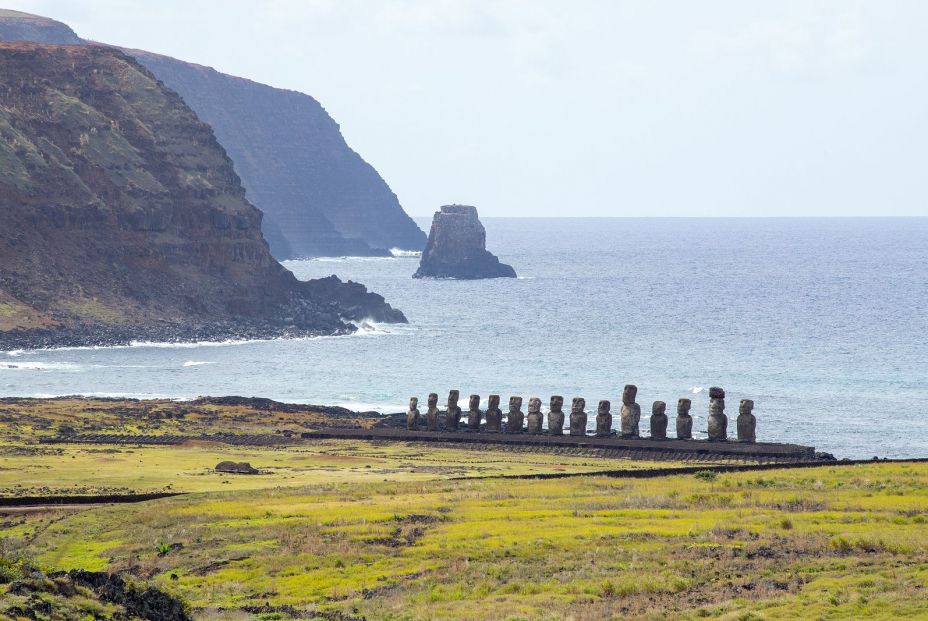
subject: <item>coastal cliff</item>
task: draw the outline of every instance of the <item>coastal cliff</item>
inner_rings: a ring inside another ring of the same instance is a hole
[[[0,349],[28,346],[108,344],[133,340],[183,340],[342,333],[354,330],[348,320],[406,321],[402,314],[359,285],[332,278],[302,283],[273,259],[261,231],[261,212],[249,203],[231,162],[211,131],[184,102],[135,60],[114,48],[94,45],[71,46],[0,42]]]
[[[422,250],[426,236],[400,206],[399,200],[376,171],[346,144],[338,126],[316,99],[301,93],[275,88],[218,72],[214,69],[147,52],[127,50],[170,88],[178,92],[201,119],[213,127],[217,137],[234,162],[250,200],[264,212],[269,225],[264,228],[274,255],[280,259],[325,255],[390,256],[389,248]]]
[[[0,9],[0,41],[28,41],[41,43],[78,44],[84,43],[72,29],[65,24],[48,18],[12,10]]]
[[[464,205],[444,205],[434,215],[427,244],[420,261],[420,265],[413,278],[479,279],[517,276],[512,266],[501,263],[498,258],[486,250],[486,234],[475,207]]]
[[[212,126],[216,136],[232,160],[246,192],[247,199],[265,214],[262,226],[273,255],[279,260],[316,256],[389,256],[391,247],[421,251],[427,238],[402,208],[396,196],[374,168],[347,145],[337,124],[314,98],[301,93],[275,88],[219,72],[214,69],[139,50],[123,50],[147,67],[164,85],[178,93],[201,120]],[[40,43],[86,44],[67,25],[53,20],[14,11],[0,11],[0,40],[32,40]]]

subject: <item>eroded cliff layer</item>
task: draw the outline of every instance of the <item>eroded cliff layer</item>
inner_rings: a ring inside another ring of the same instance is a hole
[[[397,198],[376,170],[347,145],[337,124],[314,98],[297,92],[283,90],[222,73],[206,67],[139,50],[124,50],[150,69],[165,85],[179,93],[200,118],[211,126],[232,160],[250,201],[264,213],[263,229],[274,256],[279,260],[311,256],[388,256],[391,247],[421,251],[427,238],[403,210]],[[65,24],[47,18],[14,11],[0,10],[0,40],[71,44],[85,43]]]
[[[385,255],[391,247],[421,251],[426,241],[425,235],[403,210],[397,198],[377,172],[346,144],[337,124],[314,98],[301,93],[275,88],[218,72],[210,68],[143,51],[127,50],[170,88],[178,92],[199,117],[213,127],[217,137],[231,157],[247,191],[248,198],[266,214],[269,226],[265,230],[275,256],[295,257],[323,255]],[[289,249],[275,247],[276,233],[269,227],[277,227]]]
[[[111,47],[46,45],[0,42],[0,349],[16,345],[101,343],[150,338],[162,340],[267,336],[351,331],[346,319],[404,320],[403,315],[360,286],[331,279],[302,283],[272,258],[261,232],[261,213],[246,200],[244,189],[210,127],[198,119],[182,99],[131,57]]]
[[[65,24],[48,18],[12,10],[0,9],[0,41],[29,41],[43,43],[79,44],[83,41]]]

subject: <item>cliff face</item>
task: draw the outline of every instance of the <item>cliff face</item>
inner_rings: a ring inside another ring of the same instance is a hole
[[[0,41],[29,41],[43,43],[79,44],[83,41],[65,24],[43,17],[5,9],[0,9]]]
[[[378,173],[345,143],[338,126],[315,99],[301,93],[279,89],[220,73],[213,69],[146,52],[130,50],[132,54],[170,88],[178,92],[202,120],[211,125],[232,159],[252,202],[264,212],[270,225],[278,227],[290,251],[275,246],[275,233],[265,228],[275,256],[355,255],[380,254],[393,247],[420,250],[425,244],[425,235],[403,211],[396,197]]]
[[[124,50],[150,69],[155,76],[180,95],[199,117],[211,126],[232,160],[250,201],[264,213],[263,229],[274,256],[279,260],[311,256],[369,255],[388,256],[390,248],[422,250],[426,237],[404,211],[393,193],[377,172],[346,144],[336,123],[315,99],[300,93],[275,88],[222,73],[206,67],[147,52],[135,50]],[[54,20],[13,11],[0,11],[0,39],[69,44],[85,43],[67,26]]]
[[[463,205],[445,205],[434,215],[427,244],[422,254],[419,267],[413,278],[427,278],[478,279],[504,277],[516,277],[516,273],[511,266],[501,263],[498,258],[485,249],[486,236],[485,229],[480,221],[475,207]]]
[[[98,46],[51,46],[28,43],[0,43],[0,332],[0,345],[35,342],[35,335],[47,334],[49,344],[100,342],[138,338],[219,338],[350,331],[342,319],[404,320],[403,315],[359,286],[329,280],[301,283],[272,258],[261,232],[261,213],[250,204],[229,160],[210,129],[170,90],[133,59],[113,48]]]

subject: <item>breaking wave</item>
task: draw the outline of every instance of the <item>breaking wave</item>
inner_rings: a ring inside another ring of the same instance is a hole
[[[393,257],[400,258],[414,258],[421,257],[422,252],[413,250],[407,250],[399,248],[391,248],[390,251]]]
[[[25,362],[18,362],[0,363],[0,369],[22,370],[27,371],[56,371],[73,372],[80,371],[82,367],[76,364],[68,362],[35,362],[31,361]]]

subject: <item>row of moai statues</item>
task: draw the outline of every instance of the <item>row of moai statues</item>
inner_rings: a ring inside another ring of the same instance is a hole
[[[443,417],[438,407],[438,395],[432,392],[428,398],[428,408],[423,418],[418,408],[418,398],[411,397],[407,414],[407,429],[418,430],[424,417],[426,430],[433,431],[447,430],[454,431],[461,429],[464,414],[458,405],[459,390],[451,390]],[[541,399],[534,397],[529,399],[527,416],[522,411],[523,397],[514,396],[509,399],[506,432],[540,434],[545,433]],[[479,431],[485,419],[487,432],[502,432],[503,411],[499,408],[500,395],[489,395],[486,411],[480,409],[480,395],[471,395],[466,420],[466,430]],[[708,441],[724,441],[728,439],[728,418],[725,414],[725,391],[713,386],[709,391]],[[637,389],[636,385],[625,385],[620,413],[620,434],[622,438],[639,438],[641,407],[636,403]],[[741,401],[737,421],[737,440],[744,442],[756,442],[756,420],[753,414],[754,401],[746,399]],[[588,420],[585,398],[573,398],[568,428],[570,436],[586,436]],[[552,435],[564,435],[565,416],[562,396],[551,396],[547,416],[547,434]],[[676,439],[692,440],[693,419],[689,412],[692,404],[691,399],[681,398],[677,402]],[[654,401],[650,421],[650,438],[657,440],[667,439],[668,418],[665,401]],[[603,437],[614,435],[610,400],[601,400],[598,405],[596,420],[596,436]]]

